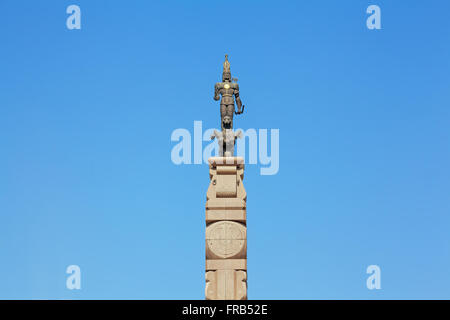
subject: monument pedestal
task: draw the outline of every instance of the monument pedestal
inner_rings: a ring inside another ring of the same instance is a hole
[[[206,282],[205,295],[207,300],[247,300],[247,250],[246,217],[246,192],[242,183],[244,172],[244,160],[240,157],[213,157],[209,159],[210,184],[207,192],[206,213],[206,272],[205,276]]]

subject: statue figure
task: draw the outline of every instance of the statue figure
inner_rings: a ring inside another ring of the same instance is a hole
[[[231,130],[233,127],[233,113],[238,114],[242,114],[245,106],[242,103],[239,94],[239,86],[236,82],[232,82],[233,79],[231,77],[230,64],[228,60],[228,55],[225,55],[225,62],[223,63],[223,67],[222,82],[216,83],[215,88],[214,100],[218,101],[222,95],[220,103],[221,125],[223,131],[224,127],[224,117],[227,116],[231,119],[230,128]],[[239,110],[235,111],[235,100],[238,109]]]
[[[223,64],[222,82],[215,84],[215,89],[214,100],[219,100],[221,96],[222,98],[220,102],[221,126],[221,133],[214,129],[214,133],[211,135],[211,139],[215,138],[218,140],[219,152],[219,156],[224,157],[234,157],[234,148],[236,139],[242,137],[242,132],[240,131],[236,133],[233,130],[233,114],[242,114],[245,106],[242,103],[239,96],[239,85],[234,81],[238,80],[231,78],[230,64],[228,60],[228,55],[225,55],[225,61]],[[238,110],[235,112],[235,100]]]

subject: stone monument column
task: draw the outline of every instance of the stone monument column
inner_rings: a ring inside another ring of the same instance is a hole
[[[209,167],[210,183],[207,191],[206,214],[206,270],[205,277],[206,283],[205,294],[206,300],[247,300],[247,253],[246,192],[243,185],[244,169],[244,158],[234,156],[234,149],[235,141],[241,134],[233,132],[233,114],[241,114],[244,108],[239,96],[239,86],[232,79],[227,54],[223,67],[222,82],[215,84],[214,100],[222,98],[220,107],[221,115],[221,132],[215,130],[211,138],[216,138],[219,145],[219,156],[209,158]],[[239,110],[235,112],[235,100]]]
[[[246,192],[242,183],[244,172],[243,157],[213,157],[209,159],[210,184],[207,192],[206,213],[206,283],[205,295],[207,300],[238,300],[247,299],[247,244],[246,211]]]

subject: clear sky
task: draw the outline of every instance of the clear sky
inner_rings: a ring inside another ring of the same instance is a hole
[[[209,178],[207,165],[175,165],[171,160],[171,132],[180,127],[192,132],[194,121],[203,121],[204,128],[219,127],[219,104],[212,99],[214,82],[220,81],[224,54],[229,53],[232,75],[238,78],[246,113],[237,118],[236,127],[280,130],[279,173],[268,176],[260,175],[260,164],[246,166],[244,184],[248,194],[248,297],[254,299],[450,299],[450,5],[448,1],[92,1],[45,1],[1,0],[0,13],[0,298],[38,299],[204,299],[204,207]],[[81,6],[81,30],[66,29],[66,8],[73,3]],[[81,269],[81,290],[66,289],[66,267],[77,264]],[[366,9],[371,3],[381,6],[381,30],[368,30]],[[381,268],[381,290],[366,289],[366,268],[374,264]]]

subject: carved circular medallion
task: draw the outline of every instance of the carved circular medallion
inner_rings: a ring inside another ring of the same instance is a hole
[[[238,255],[243,249],[245,245],[246,233],[245,227],[241,224],[236,222],[230,221],[221,221],[212,224],[207,228],[206,233],[206,239],[207,245],[210,251],[215,255],[221,258],[229,258]]]

